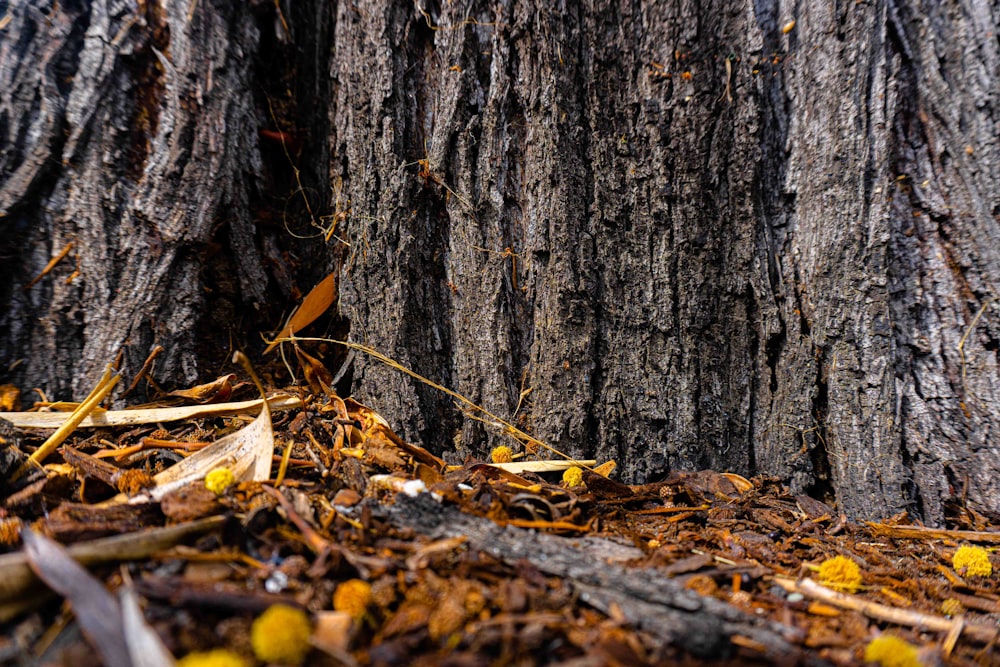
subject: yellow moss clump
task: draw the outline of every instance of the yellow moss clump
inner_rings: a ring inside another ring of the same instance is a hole
[[[369,583],[359,579],[351,579],[338,585],[333,597],[333,606],[335,610],[345,612],[356,619],[362,619],[372,601],[372,589]]]
[[[883,634],[869,642],[865,649],[864,658],[866,662],[876,663],[882,667],[923,667],[919,659],[917,647],[898,637],[891,635]]]
[[[855,593],[860,587],[862,580],[859,566],[850,558],[843,556],[838,556],[824,560],[820,565],[818,572],[820,583],[831,588],[848,593]]]
[[[225,649],[215,649],[215,650],[204,652],[194,652],[187,655],[177,662],[177,667],[249,667],[248,661],[237,654]]]
[[[490,456],[493,463],[510,463],[513,459],[513,453],[510,447],[501,445],[492,450]]]
[[[564,471],[562,478],[562,480],[567,487],[575,487],[583,485],[583,472],[581,468],[577,466],[572,466]]]
[[[221,495],[227,488],[235,482],[234,476],[231,470],[225,466],[211,471],[205,476],[204,483],[206,488],[217,495]]]
[[[957,549],[952,558],[952,563],[955,571],[965,576],[976,577],[989,577],[992,573],[992,566],[988,554],[983,547],[963,545]]]
[[[282,604],[274,604],[253,622],[251,629],[251,645],[258,659],[265,662],[296,666],[301,664],[310,648],[309,641],[311,633],[311,624],[305,612],[300,609]]]

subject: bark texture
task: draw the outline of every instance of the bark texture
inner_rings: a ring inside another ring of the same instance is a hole
[[[945,12],[934,3],[875,2],[838,7],[776,3],[586,3],[539,9],[531,3],[448,3],[431,11],[363,2],[339,11],[333,46],[333,75],[342,88],[331,113],[344,170],[354,208],[347,233],[353,249],[342,275],[342,308],[356,336],[504,416],[518,414],[537,436],[566,453],[618,459],[628,480],[650,479],[672,468],[710,468],[779,474],[796,488],[835,496],[852,516],[887,515],[906,508],[939,522],[946,497],[963,493],[983,511],[1000,501],[997,467],[997,341],[998,199],[989,185],[997,164],[995,8],[959,2]],[[398,420],[408,438],[480,455],[497,437],[477,422],[455,422],[447,398],[377,365],[361,364],[359,392]]]
[[[1000,506],[1000,361],[1000,230],[997,6],[983,3],[891,0],[844,4],[716,1],[538,3],[509,1],[327,3],[93,2],[9,6],[0,41],[0,226],[3,372],[18,384],[79,396],[121,344],[133,371],[156,342],[168,348],[157,377],[190,382],[206,365],[205,340],[226,345],[225,324],[250,342],[332,265],[340,268],[340,312],[352,336],[523,427],[566,454],[617,460],[626,481],[652,480],[672,469],[708,468],[777,475],[857,516],[884,516],[906,509],[940,523],[948,498],[963,498],[981,512]],[[359,355],[352,386],[407,438],[455,456],[483,455],[503,437],[491,426],[462,418],[447,396]],[[32,288],[22,289],[71,240],[72,254]]]
[[[164,380],[190,383],[219,366],[205,362],[225,357],[233,341],[257,338],[257,313],[274,301],[298,297],[275,238],[288,239],[289,233],[267,219],[272,197],[288,191],[267,172],[258,129],[273,129],[270,88],[284,93],[280,62],[286,59],[275,17],[239,3],[95,0],[5,3],[5,25],[0,35],[0,258],[0,301],[0,356],[6,381],[44,389],[51,398],[80,398],[121,350],[125,373],[135,373],[156,344],[165,347],[155,374]],[[310,31],[300,45],[303,75],[287,98],[317,95],[308,86],[317,81],[306,48],[326,36],[323,22],[309,21]],[[33,284],[48,262],[69,246],[69,253],[43,278]],[[318,269],[298,277],[308,286]],[[315,123],[326,131],[325,113]]]

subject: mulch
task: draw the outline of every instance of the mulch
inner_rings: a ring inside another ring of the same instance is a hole
[[[878,523],[852,522],[821,500],[791,493],[778,479],[741,477],[716,471],[678,472],[659,482],[630,486],[586,469],[577,487],[563,482],[561,473],[513,472],[485,461],[450,462],[398,438],[380,417],[363,405],[328,394],[273,416],[277,458],[291,447],[287,473],[281,483],[241,481],[217,493],[196,481],[154,502],[109,504],[124,470],[158,473],[189,453],[166,444],[207,443],[245,426],[250,418],[211,416],[168,424],[79,429],[42,469],[15,483],[9,474],[51,431],[0,427],[4,481],[0,488],[0,616],[3,620],[0,654],[3,664],[98,665],[103,661],[80,620],[96,611],[48,589],[24,564],[20,528],[58,541],[112,592],[126,587],[137,593],[145,619],[174,656],[225,647],[256,665],[250,638],[253,620],[278,602],[307,611],[315,629],[305,665],[653,665],[847,665],[864,664],[865,649],[877,636],[895,635],[916,648],[917,662],[881,664],[999,665],[1000,578],[954,567],[953,555],[961,545],[983,546],[994,567],[1000,532],[968,507],[952,507],[948,530],[929,530],[901,515]],[[334,609],[338,588],[357,579],[371,586],[361,609]],[[824,574],[823,563],[842,556],[857,565],[858,583]]]

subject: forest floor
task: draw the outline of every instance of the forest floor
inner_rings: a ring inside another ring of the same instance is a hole
[[[709,471],[678,473],[661,482],[630,487],[591,470],[532,472],[520,461],[499,465],[473,460],[455,466],[398,438],[376,412],[325,389],[272,401],[272,413],[261,415],[260,404],[195,407],[193,414],[149,412],[142,418],[118,419],[122,412],[93,413],[39,466],[24,461],[53,432],[32,419],[66,419],[56,410],[4,413],[0,529],[5,555],[0,556],[0,665],[171,665],[175,655],[185,667],[276,664],[333,665],[642,665],[646,664],[791,665],[944,665],[999,664],[1000,579],[994,568],[1000,533],[972,510],[953,508],[950,530],[925,529],[901,515],[879,523],[853,523],[819,500],[789,493],[779,482]],[[233,375],[171,400],[231,400]]]

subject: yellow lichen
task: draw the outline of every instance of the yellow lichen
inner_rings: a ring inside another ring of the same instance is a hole
[[[490,456],[493,463],[510,463],[513,459],[513,453],[510,447],[501,445],[492,450]]]
[[[220,495],[231,485],[236,481],[231,470],[225,466],[211,471],[205,476],[204,483],[206,488],[215,494]]]
[[[215,650],[204,652],[194,652],[187,655],[177,662],[177,667],[248,667],[249,662],[237,654],[225,649],[215,649]]]
[[[300,609],[282,604],[274,604],[253,622],[251,629],[251,646],[258,659],[265,662],[296,666],[301,664],[310,648],[309,641],[311,633],[311,626],[308,616]]]
[[[345,612],[357,620],[363,617],[372,601],[372,589],[369,583],[359,579],[351,579],[338,585],[333,596],[333,606],[335,610]]]
[[[862,579],[859,566],[851,559],[844,556],[837,556],[825,560],[820,564],[818,573],[820,583],[831,588],[848,593],[854,593],[859,589]]]
[[[566,469],[563,474],[562,479],[564,483],[567,487],[575,487],[583,485],[583,472],[581,468],[577,466],[573,466]]]
[[[988,554],[983,547],[963,545],[957,549],[952,558],[952,563],[955,570],[964,576],[977,577],[989,577],[992,573],[992,566]]]
[[[898,637],[892,635],[884,634],[870,641],[865,650],[864,657],[865,661],[878,664],[882,667],[921,667],[917,647]]]

